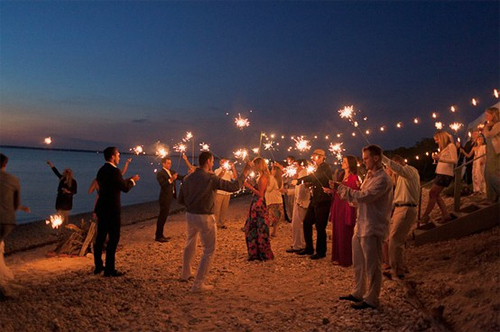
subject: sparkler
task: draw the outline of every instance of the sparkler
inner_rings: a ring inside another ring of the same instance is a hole
[[[273,147],[274,142],[272,141],[268,141],[263,144],[265,150],[274,150],[274,145]]]
[[[229,171],[233,168],[232,167],[229,161],[226,160],[222,165],[223,166],[221,166],[224,170]]]
[[[296,143],[295,145],[296,149],[302,152],[307,151],[311,149],[311,147],[308,140],[305,140],[302,136],[299,138],[293,138],[293,139]]]
[[[471,101],[474,106],[477,106],[477,100],[474,98],[472,98],[472,101]]]
[[[360,130],[358,122],[353,120],[354,115],[356,114],[354,110],[354,106],[352,105],[350,106],[346,106],[342,109],[337,111],[339,114],[341,118],[347,118],[352,125],[357,129],[368,144],[370,144],[370,143],[361,130]],[[367,117],[363,118],[366,122]],[[355,136],[354,132],[352,136]]]
[[[63,224],[63,218],[61,215],[55,214],[57,215],[51,215],[47,221],[46,219],[46,225],[51,224],[51,226],[54,230]]]
[[[185,138],[184,137],[183,141],[186,142],[190,141],[193,137],[193,136],[192,132],[187,132]]]
[[[252,151],[253,153],[258,155],[260,151],[261,150],[257,147],[255,148],[253,148]]]
[[[138,146],[135,147],[130,149],[130,151],[132,151],[137,155],[141,154],[145,154],[144,149],[143,151],[143,146],[138,145]]]
[[[402,128],[403,125],[402,122],[398,122],[396,125],[397,128]]]
[[[455,113],[456,111],[456,107],[455,106],[451,106],[450,108],[451,112]]]
[[[291,165],[286,167],[283,169],[283,176],[286,177],[292,178],[293,177],[297,174],[297,167],[295,165]]]
[[[316,172],[316,167],[313,165],[308,165],[306,169],[308,175],[310,174],[314,174],[315,170]]]
[[[169,152],[167,147],[164,146],[158,143],[157,142],[157,147],[155,153],[158,156],[162,158],[168,155]]]
[[[179,143],[173,146],[174,151],[175,151],[182,154],[186,152],[187,148],[187,146],[186,145],[182,143]]]
[[[499,97],[499,93],[497,89],[494,89],[494,93],[493,93],[496,98],[498,99]]]
[[[53,142],[52,141],[51,137],[47,137],[44,139],[44,143],[48,145],[49,145]]]
[[[339,142],[341,143],[330,143],[329,151],[333,153],[332,154],[336,156],[337,160],[341,161],[343,159],[342,152],[346,150],[343,147],[342,149],[343,142]]]
[[[238,118],[235,118],[235,123],[238,128],[238,129],[242,130],[245,126],[246,127],[250,126],[250,122],[249,122],[248,118],[242,118],[240,113],[238,113]]]
[[[201,148],[200,147],[200,151],[210,151],[210,147],[209,144],[203,142],[199,144]]]
[[[439,130],[441,130],[444,126],[442,122],[435,122],[435,128]]]
[[[417,124],[419,123],[419,119],[418,118],[414,118],[413,121],[416,125]]]
[[[432,118],[436,119],[438,117],[437,113],[433,112],[432,114]]]
[[[455,133],[459,132],[457,131],[464,125],[461,123],[453,123],[449,125],[450,128],[455,131]]]
[[[233,156],[234,154],[235,158],[240,159],[243,161],[245,160],[248,155],[248,151],[245,149],[238,149],[238,150],[233,152]]]

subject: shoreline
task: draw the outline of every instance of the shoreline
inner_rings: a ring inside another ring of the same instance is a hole
[[[38,248],[44,246],[54,244],[58,242],[59,229],[52,229],[43,219],[23,224],[17,224],[14,230],[5,240],[5,257],[13,254]],[[154,201],[146,202],[127,205],[122,207],[121,224],[122,227],[147,221],[158,218],[159,210],[158,200]],[[88,221],[92,220],[92,216],[93,212],[89,211],[72,215],[69,218],[71,224],[79,225],[82,220]],[[174,215],[182,212],[186,209],[174,199],[171,206],[169,215]],[[231,200],[247,196],[249,193],[243,192],[231,197]],[[152,233],[152,238],[155,236]]]

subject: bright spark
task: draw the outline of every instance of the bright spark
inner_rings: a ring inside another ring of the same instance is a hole
[[[49,220],[46,220],[46,225],[51,224],[52,228],[56,229],[57,228],[62,225],[63,221],[63,219],[61,215],[55,214],[57,215],[51,215],[49,218]]]
[[[250,122],[249,122],[248,118],[242,118],[240,113],[238,113],[238,118],[235,118],[235,123],[237,127],[241,130],[245,127],[246,127],[250,126]]]

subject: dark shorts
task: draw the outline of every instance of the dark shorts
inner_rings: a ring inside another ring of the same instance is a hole
[[[453,180],[454,178],[454,177],[446,175],[438,174],[437,175],[435,179],[434,184],[445,188],[449,186]]]

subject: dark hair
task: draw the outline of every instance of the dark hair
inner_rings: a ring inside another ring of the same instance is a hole
[[[198,158],[199,165],[200,167],[204,166],[209,159],[213,158],[213,156],[211,152],[207,151],[202,151],[204,152],[201,152]]]
[[[405,158],[402,157],[402,156],[395,154],[397,155],[393,155],[392,160],[396,162],[405,162]]]
[[[162,157],[161,162],[163,165],[167,160],[171,160],[171,158],[167,156],[163,156],[165,157]]]
[[[382,148],[380,146],[376,145],[370,145],[365,147],[361,150],[364,152],[364,151],[368,151],[370,152],[370,156],[375,157],[373,156],[377,156],[381,157],[383,152]]]
[[[113,155],[118,151],[116,147],[108,147],[103,151],[104,157],[104,158],[106,161],[110,161]]]
[[[346,158],[348,163],[349,168],[349,172],[354,175],[357,175],[357,171],[358,169],[357,165],[357,161],[356,157],[352,156],[353,155],[350,155],[343,157]]]
[[[8,161],[8,157],[5,155],[1,153],[0,154],[0,164],[2,168],[6,166]]]

